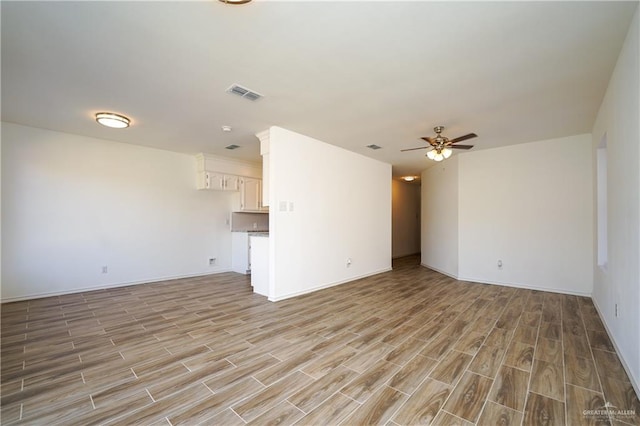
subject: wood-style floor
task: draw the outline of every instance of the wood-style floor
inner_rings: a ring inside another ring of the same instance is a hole
[[[394,271],[274,304],[252,293],[248,277],[231,273],[97,291],[2,305],[1,390],[2,424],[128,424],[311,425],[521,424],[535,425],[640,423],[640,404],[590,299],[586,298],[481,284],[459,282],[421,267],[411,258],[396,263]],[[604,408],[606,404],[614,410],[635,410],[635,415]],[[585,410],[599,410],[603,415],[585,414]],[[606,411],[618,414],[614,420]]]

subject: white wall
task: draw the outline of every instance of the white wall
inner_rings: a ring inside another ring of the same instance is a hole
[[[1,187],[2,189],[2,150],[3,152],[2,143],[2,129],[4,123],[0,122],[0,304],[2,301],[2,241],[3,241],[2,234],[2,214],[3,210],[2,209],[2,198],[1,196],[2,192]]]
[[[590,296],[593,283],[592,263],[593,259],[593,183],[591,137],[587,134],[563,138],[466,153],[459,156],[459,278],[463,280],[511,285]],[[503,261],[502,270],[497,267],[498,259]]]
[[[395,179],[392,182],[392,254],[393,258],[415,254],[420,252],[420,216],[421,212],[420,197],[420,185],[415,183],[410,183]]]
[[[431,166],[422,173],[421,180],[422,195],[421,200],[422,209],[421,218],[421,264],[435,270],[453,277],[458,277],[458,156],[454,156],[449,159]]]
[[[585,295],[590,295],[593,283],[592,265],[593,259],[593,228],[592,158],[590,134],[459,154],[441,163],[434,164],[422,173],[422,265],[462,280],[506,285]],[[539,156],[540,152],[554,153],[545,157]],[[497,260],[502,260],[502,270],[497,267]]]
[[[226,225],[234,194],[195,190],[196,163],[193,156],[12,124],[2,123],[2,301],[7,301],[133,283],[219,272],[230,268],[230,232]],[[217,266],[208,266],[208,257],[217,257]],[[109,273],[103,275],[101,267],[106,265]]]
[[[640,204],[640,138],[639,119],[640,115],[639,98],[640,91],[639,40],[639,12],[637,8],[635,14],[592,131],[594,151],[606,133],[607,143],[607,204],[608,216],[607,227],[608,239],[607,243],[608,261],[607,271],[603,271],[594,260],[595,278],[593,296],[594,301],[635,385],[636,392],[640,393]],[[619,317],[615,316],[615,303],[619,304]],[[595,219],[592,228],[596,229]]]
[[[278,127],[271,127],[269,140],[270,218],[270,300],[279,300],[388,270],[391,268],[391,166],[386,164]],[[353,261],[347,266],[348,257]]]

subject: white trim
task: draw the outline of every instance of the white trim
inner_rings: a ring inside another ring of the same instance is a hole
[[[438,268],[433,267],[424,263],[421,263],[420,265],[426,268],[442,274],[454,279],[459,280],[461,280],[455,275],[445,271]]]
[[[270,129],[266,129],[266,130],[256,133],[255,136],[259,139],[260,143],[260,155],[262,155],[269,154],[270,146]]]
[[[586,292],[580,292],[563,289],[548,287],[542,287],[536,286],[517,283],[504,282],[485,280],[474,279],[474,278],[459,277],[458,280],[484,284],[497,285],[509,287],[541,291],[563,294],[572,295],[591,298],[593,294]]]
[[[380,270],[366,274],[349,278],[345,280],[333,282],[314,287],[310,289],[306,289],[298,292],[291,293],[277,297],[273,297],[269,296],[268,300],[272,302],[276,302],[287,299],[310,293],[324,289],[347,283],[353,281],[368,277],[379,274],[387,272],[392,271],[391,267]]]
[[[591,298],[600,318],[611,341],[613,344],[617,355],[620,360],[631,383],[634,388],[636,395],[640,395],[640,384],[636,382],[635,377],[631,374],[631,370],[628,366],[628,364],[622,354],[617,343],[606,322],[605,317],[602,312],[595,298]]]
[[[209,272],[197,274],[179,275],[135,281],[109,284],[90,287],[84,287],[66,291],[39,293],[21,296],[6,298],[1,299],[0,304],[50,297],[60,296],[70,294],[81,293],[91,291],[130,286],[179,279],[193,278],[202,276],[213,275],[230,272],[234,272],[230,269],[224,269],[222,270],[217,270],[214,272]]]
[[[460,277],[438,269],[425,264],[421,262],[421,266],[425,267],[434,271],[450,277],[459,281],[471,282],[472,283],[495,285],[517,288],[549,292],[579,296],[592,298],[591,293],[577,292],[561,289],[534,286],[505,282],[483,280],[472,278]]]
[[[261,162],[253,162],[232,158],[216,156],[204,153],[199,153],[195,155],[197,172],[215,172],[223,174],[256,178],[261,179],[262,177],[262,166]]]

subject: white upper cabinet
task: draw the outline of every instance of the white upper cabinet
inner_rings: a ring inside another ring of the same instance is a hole
[[[229,175],[225,175],[223,179],[224,181],[224,190],[227,191],[238,191],[239,189],[239,183],[241,178],[237,176]]]
[[[212,156],[204,154],[196,154],[197,168],[197,189],[202,189],[222,191],[240,191],[240,182],[244,177],[255,178],[259,178],[263,175],[259,163],[255,163],[232,159]]]
[[[197,189],[205,189],[223,191],[238,191],[240,178],[237,176],[229,175],[213,172],[198,172]]]
[[[262,190],[261,179],[242,177],[240,180],[241,203],[240,208],[241,211],[260,211],[262,208]]]

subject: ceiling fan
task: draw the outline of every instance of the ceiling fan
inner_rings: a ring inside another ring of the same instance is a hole
[[[416,148],[405,149],[401,150],[402,152],[407,151],[431,148],[434,148],[427,152],[427,157],[436,161],[442,161],[442,160],[450,157],[452,153],[451,148],[458,149],[463,149],[467,150],[473,148],[474,145],[457,145],[457,143],[477,137],[476,133],[471,133],[452,139],[446,137],[441,135],[442,131],[444,130],[444,126],[436,126],[434,130],[437,136],[433,137],[422,137],[422,139],[429,143],[429,146],[425,146]]]

